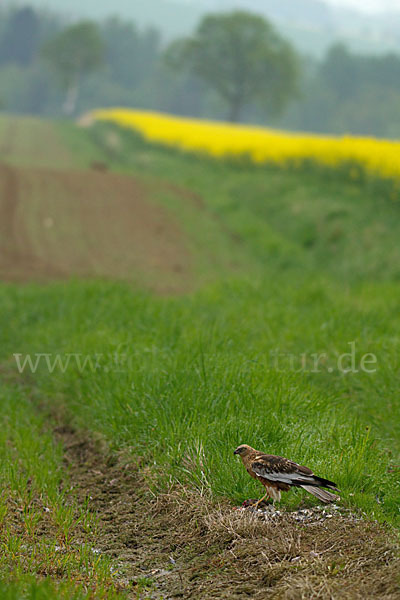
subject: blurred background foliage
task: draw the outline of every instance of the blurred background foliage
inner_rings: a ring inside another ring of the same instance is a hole
[[[4,7],[0,10],[0,107],[8,112],[45,116],[78,115],[94,108],[119,105],[161,111],[196,117],[225,119],[234,112],[218,89],[207,79],[198,64],[191,69],[188,63],[180,69],[171,64],[171,54],[179,47],[193,46],[207,23],[207,16],[200,20],[194,32],[174,38],[166,36],[164,31],[119,17],[110,17],[97,21],[73,21],[60,13],[32,6]],[[358,52],[342,43],[335,43],[322,54],[305,52],[304,46],[289,45],[281,31],[277,31],[262,17],[240,12],[243,28],[247,17],[279,40],[286,53],[286,72],[291,71],[282,95],[275,94],[275,102],[261,94],[246,98],[237,116],[241,121],[291,129],[341,134],[347,133],[395,138],[400,137],[400,57],[394,51],[378,54]]]

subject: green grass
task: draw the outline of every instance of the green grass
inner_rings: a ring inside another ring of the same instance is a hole
[[[17,583],[10,584],[5,582],[0,582],[0,592],[2,600],[53,600],[56,598],[60,600],[88,600],[93,597],[90,591],[87,593],[83,590],[78,590],[69,584],[64,584],[57,585],[48,580],[39,582],[31,574],[30,576],[20,575]]]
[[[397,281],[400,275],[400,251],[396,242],[400,233],[398,214],[400,210],[398,199],[391,200],[384,185],[380,192],[369,182],[348,182],[341,173],[319,171],[308,168],[303,172],[281,170],[270,166],[253,166],[246,161],[234,163],[198,157],[147,143],[132,133],[107,124],[98,124],[90,134],[98,149],[103,147],[103,159],[116,169],[142,177],[146,176],[179,184],[198,194],[208,212],[221,221],[225,229],[233,234],[240,249],[241,258],[247,261],[246,269],[258,267],[264,272],[267,258],[269,268],[274,267],[280,271],[293,267],[297,272],[322,273],[348,284],[367,279]],[[69,129],[66,138],[77,150],[79,146],[79,132]]]
[[[84,506],[78,506],[67,477],[62,467],[62,450],[53,440],[51,432],[47,430],[45,417],[37,415],[26,389],[18,388],[15,383],[3,381],[0,386],[0,484],[2,489],[0,499],[0,598],[46,599],[55,597],[82,600],[92,598],[95,591],[97,598],[117,598],[111,587],[114,582],[110,559],[97,555],[91,550],[96,529],[96,517]],[[59,586],[51,584],[51,579],[69,579]],[[39,582],[43,577],[50,577],[49,581]],[[84,544],[81,539],[83,532],[86,539]],[[9,584],[10,573],[13,583]]]
[[[362,507],[371,516],[398,522],[398,477],[387,472],[392,459],[399,460],[399,406],[387,362],[395,357],[399,322],[389,312],[375,325],[375,313],[365,304],[356,309],[339,289],[315,282],[297,281],[297,289],[285,281],[255,283],[244,281],[214,286],[187,298],[159,299],[119,285],[78,283],[47,288],[26,287],[13,293],[12,322],[20,324],[20,334],[2,346],[6,357],[15,351],[57,354],[76,353],[92,357],[92,365],[80,371],[73,358],[65,374],[58,368],[51,375],[43,362],[33,377],[34,387],[40,396],[65,402],[81,427],[89,422],[94,430],[103,432],[113,445],[127,447],[154,466],[165,486],[171,476],[238,501],[260,492],[231,454],[240,442],[290,457],[311,466],[316,472],[339,482],[345,504]],[[376,373],[353,373],[345,375],[335,369],[336,354],[346,353],[352,340],[357,344],[357,364],[363,354],[374,352],[378,361]],[[296,373],[286,357],[277,366],[272,355],[278,351],[295,355],[327,352],[328,356],[319,373]],[[299,495],[291,494],[284,500],[291,505],[299,503]],[[30,312],[27,324],[22,325],[27,304]],[[390,336],[385,335],[390,323]]]
[[[8,164],[32,167],[44,167],[53,166],[59,168],[70,168],[75,166],[78,162],[72,151],[64,143],[60,125],[53,122],[32,117],[25,117],[0,114],[0,148],[3,162],[7,160]],[[80,144],[84,144],[84,135]]]
[[[103,433],[113,447],[141,457],[154,474],[154,490],[166,489],[172,481],[179,481],[238,503],[262,493],[232,454],[239,442],[293,458],[338,483],[344,505],[362,509],[370,517],[399,526],[400,403],[398,397],[400,318],[398,310],[400,207],[367,188],[311,173],[286,173],[279,170],[214,162],[146,144],[137,137],[111,129],[118,142],[109,149],[109,128],[81,131],[63,123],[58,132],[84,167],[92,160],[105,160],[112,169],[134,174],[151,187],[155,181],[166,181],[198,194],[194,199],[159,188],[157,200],[176,215],[190,239],[199,264],[197,290],[179,297],[158,297],[126,283],[70,281],[45,285],[0,285],[0,360],[7,372],[17,372],[14,354],[28,355],[47,354],[52,363],[57,355],[75,354],[87,364],[81,369],[73,356],[67,368],[48,368],[43,357],[36,372],[23,371],[23,388],[11,382],[2,385],[1,423],[5,423],[1,437],[3,487],[18,496],[21,507],[32,491],[59,507],[66,502],[60,491],[60,453],[47,433],[43,435],[44,417],[38,416],[34,405],[63,405],[79,427]],[[62,513],[54,534],[71,546],[71,565],[75,559],[73,528],[68,523],[68,515]],[[338,357],[350,351],[354,342],[356,372],[344,373],[338,366]],[[361,359],[372,352],[377,357],[371,374],[361,370]],[[284,504],[294,507],[306,496],[301,491],[285,495]],[[16,559],[8,551],[0,564],[4,576]],[[35,563],[28,569],[17,565],[17,580],[27,570],[35,573]],[[313,354],[323,355],[316,373],[313,367]],[[27,512],[25,528],[38,516]],[[34,484],[27,488],[28,473]],[[212,277],[206,276],[212,263]]]

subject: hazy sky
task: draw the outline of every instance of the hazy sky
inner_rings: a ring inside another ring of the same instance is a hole
[[[359,9],[359,10],[371,12],[377,12],[387,10],[393,10],[400,11],[400,0],[325,0],[331,4],[346,6]]]

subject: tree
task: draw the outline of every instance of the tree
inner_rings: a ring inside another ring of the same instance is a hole
[[[102,25],[102,34],[105,44],[105,61],[107,65],[110,77],[114,82],[129,89],[134,89],[149,77],[154,70],[159,58],[161,37],[157,31],[152,28],[142,32],[132,23],[127,23],[113,16]]]
[[[271,114],[277,114],[282,111],[286,104],[296,93],[298,66],[295,53],[291,47],[274,29],[271,24],[261,17],[241,11],[206,16],[201,22],[193,37],[175,42],[167,49],[166,60],[174,68],[181,69],[185,66],[194,74],[205,82],[222,97],[229,107],[229,120],[238,121],[245,106],[252,103],[258,103]]]
[[[102,65],[103,59],[103,41],[97,25],[91,22],[81,22],[64,30],[46,44],[43,50],[43,54],[57,75],[62,87],[66,92],[66,97],[63,107],[65,114],[72,115],[76,109],[82,79]]]
[[[362,74],[360,67],[361,65],[357,57],[352,55],[346,46],[340,42],[332,46],[328,51],[320,67],[320,76],[322,83],[328,87],[331,92],[335,94],[337,100],[347,99],[353,97],[360,85],[360,78]]]
[[[4,33],[0,45],[0,62],[4,64],[7,63],[14,63],[23,66],[27,66],[32,63],[36,55],[39,39],[39,20],[34,10],[30,7],[26,7],[12,12],[8,19]]]

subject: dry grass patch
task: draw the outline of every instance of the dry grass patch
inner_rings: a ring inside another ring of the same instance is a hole
[[[329,519],[320,522],[298,523],[292,513],[282,511],[278,517],[266,520],[262,513],[255,513],[250,509],[235,511],[228,501],[217,503],[207,496],[178,486],[169,492],[154,496],[145,481],[152,474],[145,466],[129,464],[126,455],[111,455],[101,441],[96,442],[65,428],[57,432],[65,444],[67,461],[78,498],[90,497],[90,505],[99,517],[99,533],[96,543],[100,550],[118,563],[120,583],[133,590],[128,594],[133,598],[275,598],[284,599],[337,598],[350,599],[367,598],[398,599],[400,592],[399,583],[400,567],[398,546],[394,535],[377,524],[336,513]]]

